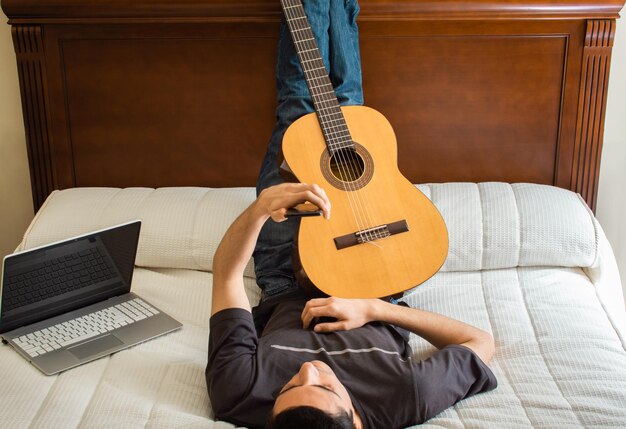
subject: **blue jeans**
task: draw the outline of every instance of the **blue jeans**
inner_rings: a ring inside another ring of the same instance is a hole
[[[363,100],[359,46],[356,20],[359,10],[358,0],[303,0],[304,8],[318,45],[323,60],[338,98],[341,105],[363,105]],[[289,125],[302,116],[315,111],[312,102],[288,27],[284,19],[281,23],[276,73],[277,99],[276,122],[260,172],[257,183],[257,196],[263,189],[284,182],[279,173],[278,156],[280,152],[283,136]],[[292,219],[278,224],[269,219],[262,229],[253,254],[257,283],[263,291],[263,299],[298,290],[292,267],[292,245],[299,226],[299,220]]]

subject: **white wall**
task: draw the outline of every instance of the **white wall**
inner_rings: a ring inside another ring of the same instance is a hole
[[[6,25],[6,16],[0,11],[0,258],[14,250],[21,240],[23,233],[33,217],[33,206],[30,189],[30,179],[25,142],[23,119],[22,114],[16,60],[12,42],[10,26]]]
[[[27,159],[15,56],[12,45],[10,28],[6,23],[6,17],[0,11],[0,225],[0,256],[10,252],[16,247],[33,215]],[[607,235],[616,255],[622,276],[622,284],[626,295],[626,108],[626,23],[625,18],[618,21],[615,43],[613,50],[605,128],[604,148],[602,157],[597,210],[597,215]]]
[[[612,246],[619,266],[622,279],[622,287],[626,296],[626,17],[618,19],[612,55],[612,59],[609,82],[603,151],[601,161],[600,178],[596,214]],[[626,8],[622,10],[622,15],[626,15]]]

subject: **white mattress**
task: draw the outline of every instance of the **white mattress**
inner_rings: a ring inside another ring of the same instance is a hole
[[[450,256],[441,272],[407,295],[411,305],[449,315],[492,332],[496,340],[496,354],[491,365],[500,383],[495,391],[468,398],[429,421],[426,426],[455,428],[474,427],[625,427],[626,418],[626,351],[623,296],[614,258],[602,230],[578,197],[568,191],[537,185],[481,184],[447,184],[420,187],[441,209],[450,232]],[[32,247],[140,216],[144,223],[132,289],[185,324],[181,330],[50,378],[42,374],[7,346],[0,346],[0,426],[13,428],[124,427],[232,427],[224,422],[213,422],[204,379],[212,276],[210,272],[213,252],[226,227],[254,197],[252,189],[211,190],[198,188],[136,189],[77,189],[53,193],[34,220],[21,247]],[[411,341],[417,357],[428,356],[435,348],[415,336]],[[246,282],[251,301],[258,297],[250,266]]]

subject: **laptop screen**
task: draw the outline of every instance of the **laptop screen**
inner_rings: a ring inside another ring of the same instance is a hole
[[[89,305],[130,291],[141,222],[135,221],[130,223],[74,238],[39,248],[7,256],[4,261],[0,307],[0,333],[5,332]]]

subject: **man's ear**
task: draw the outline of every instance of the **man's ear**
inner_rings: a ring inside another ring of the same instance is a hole
[[[353,423],[356,429],[363,429],[363,425],[359,415],[358,414],[356,410],[357,409],[353,409],[353,414],[352,412],[353,419]]]

